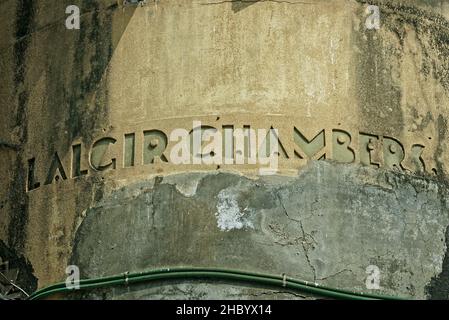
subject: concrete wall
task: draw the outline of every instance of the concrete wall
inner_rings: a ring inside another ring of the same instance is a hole
[[[157,267],[196,266],[221,267],[288,275],[334,287],[416,298],[448,298],[448,216],[447,191],[449,67],[449,6],[443,1],[318,0],[300,1],[202,1],[166,0],[150,1],[143,7],[123,6],[122,1],[0,0],[0,71],[0,99],[3,112],[0,124],[0,257],[20,272],[17,281],[29,291],[66,279],[65,269],[68,264],[77,264],[84,278],[151,269]],[[224,135],[237,129],[276,129],[280,147],[276,175],[261,176],[262,163],[248,164],[247,141],[242,152],[245,164],[236,164],[238,150],[233,149],[231,163],[174,164],[171,134],[175,129],[193,130],[196,120]],[[222,284],[184,283],[137,288],[132,297],[271,297],[302,298],[291,293]],[[67,5],[76,4],[81,10],[81,29],[69,31],[65,26]],[[380,290],[366,290],[367,266],[378,266],[381,275]],[[381,29],[366,29],[367,5],[379,5]],[[130,297],[120,290],[111,296]]]

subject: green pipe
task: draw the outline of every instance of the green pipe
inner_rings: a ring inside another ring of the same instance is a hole
[[[233,270],[206,268],[170,268],[158,269],[145,272],[118,275],[101,278],[81,280],[79,284],[81,290],[100,288],[110,286],[122,285],[161,280],[186,279],[201,279],[208,278],[216,280],[230,280],[286,288],[321,296],[338,299],[371,300],[401,300],[401,298],[381,295],[366,294],[350,291],[325,287],[320,285],[288,277],[263,274]],[[66,287],[65,283],[59,283],[40,290],[32,294],[28,299],[35,300],[47,297],[55,294],[72,292],[73,290]]]

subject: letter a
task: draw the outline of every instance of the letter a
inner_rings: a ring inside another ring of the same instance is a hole
[[[69,5],[66,9],[65,13],[71,15],[66,18],[65,24],[67,29],[71,30],[75,29],[79,30],[80,28],[80,10],[78,6],[74,5]]]
[[[366,28],[370,30],[374,29],[379,30],[380,28],[380,10],[378,6],[374,5],[369,5],[366,10],[367,13],[370,14],[366,20],[365,23]]]

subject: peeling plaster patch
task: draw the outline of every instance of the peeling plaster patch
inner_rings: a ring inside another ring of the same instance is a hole
[[[164,177],[164,183],[171,184],[175,186],[178,192],[179,192],[186,197],[191,197],[195,195],[200,181],[201,181],[206,174],[204,173],[197,173],[195,174],[188,174],[182,179],[180,179],[179,175],[173,175]]]
[[[250,228],[254,228],[253,224],[248,218],[248,211],[251,212],[247,207],[241,213],[238,203],[237,199],[237,195],[230,189],[225,189],[220,191],[218,195],[218,199],[217,210],[219,211],[214,214],[217,216],[217,224],[219,228],[223,231],[229,231],[235,229]]]

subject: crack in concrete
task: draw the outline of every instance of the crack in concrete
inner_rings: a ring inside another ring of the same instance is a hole
[[[275,240],[274,243],[283,246],[289,246],[301,244],[299,243],[306,240],[301,236],[292,239],[283,231],[285,230],[276,225],[270,223],[269,227],[272,231],[274,233],[284,241]]]
[[[151,230],[155,230],[156,229],[155,224],[155,214],[156,214],[154,198],[154,193],[155,192],[151,193],[151,222],[152,220]]]
[[[257,293],[244,293],[248,296],[253,297],[268,296],[272,296],[278,294],[285,294],[290,295],[304,299],[310,298],[310,297],[296,293],[287,291],[281,291],[275,290],[273,291],[265,291]],[[231,295],[234,296],[242,296],[239,294],[235,295]]]
[[[156,190],[158,186],[162,183],[164,177],[156,176],[152,190],[153,191],[149,193],[151,197],[150,203],[151,209],[151,217],[152,223],[151,230],[155,230],[156,228],[155,224],[156,206],[155,200]]]
[[[307,234],[304,229],[303,224],[301,220],[294,219],[289,216],[287,211],[278,193],[276,193],[276,196],[282,207],[284,212],[288,219],[296,222],[299,223],[300,228],[302,232],[302,235],[303,241],[300,242],[303,249],[306,260],[311,270],[312,270],[314,282],[318,281],[317,280],[317,276],[315,267],[312,264],[310,260],[309,253],[309,248],[306,247],[307,242],[306,240],[306,236],[309,236],[313,241],[313,242],[317,243],[313,236],[311,234]]]
[[[330,278],[334,277],[340,274],[345,272],[349,272],[353,274],[355,273],[351,270],[346,268],[344,269],[339,271],[333,274],[320,278],[316,279],[320,281],[329,279]]]
[[[306,259],[309,265],[313,272],[314,283],[317,279],[316,270],[314,266],[312,264],[309,257],[309,249],[307,248],[306,247],[304,242],[301,243],[301,244],[303,248]],[[302,222],[300,222],[300,227],[304,236],[305,236],[306,233],[305,233]]]

